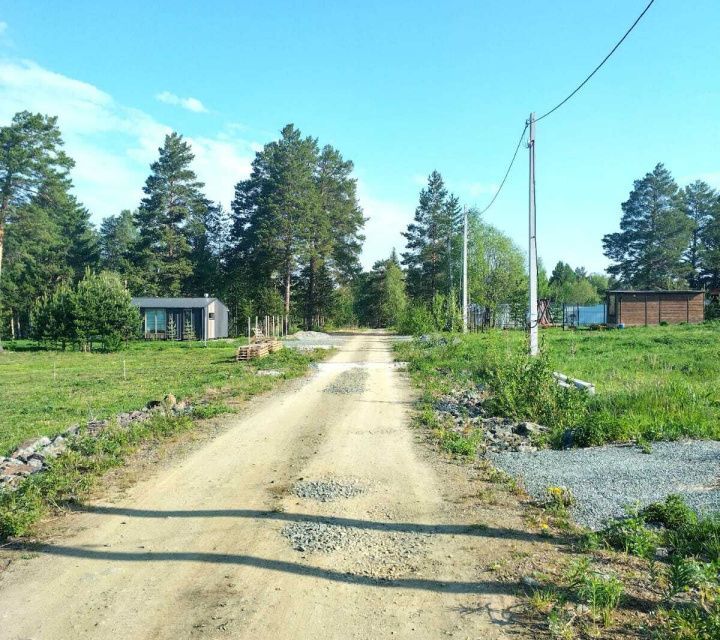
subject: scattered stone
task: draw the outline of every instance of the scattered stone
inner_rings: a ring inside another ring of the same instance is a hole
[[[537,434],[546,429],[537,424],[530,422],[522,422],[513,426],[512,429],[513,433],[521,436],[528,437]]]
[[[255,375],[262,376],[267,376],[274,377],[281,376],[282,374],[283,373],[277,370],[257,370]]]
[[[321,502],[327,502],[340,499],[347,499],[355,497],[365,492],[366,488],[356,481],[340,481],[332,479],[326,480],[299,481],[292,488],[293,493],[299,497],[307,499],[312,499]]]
[[[355,367],[339,374],[335,380],[323,390],[327,393],[342,394],[364,393],[368,376],[369,375],[366,368]]]
[[[546,427],[530,422],[516,422],[506,418],[488,417],[484,404],[488,396],[487,391],[480,385],[470,389],[455,389],[438,399],[434,406],[436,415],[445,428],[465,436],[474,431],[481,431],[485,439],[480,448],[481,452],[498,452],[513,451],[534,452],[538,449],[532,440],[547,431]]]

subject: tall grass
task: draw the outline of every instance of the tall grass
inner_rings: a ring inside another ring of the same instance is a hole
[[[534,361],[524,355],[526,338],[523,332],[499,331],[420,342],[398,344],[398,358],[410,361],[410,370],[423,387],[437,393],[449,387],[480,384],[490,391],[489,409],[499,415],[540,422],[552,428],[551,441],[557,445],[567,441],[566,431],[572,428],[574,444],[585,446],[612,442],[670,440],[687,437],[720,439],[720,389],[716,382],[720,377],[720,325],[709,324],[638,328],[610,331],[578,331],[546,330],[541,333],[541,357]],[[551,378],[552,370],[596,384],[597,395],[588,399],[556,387]]]

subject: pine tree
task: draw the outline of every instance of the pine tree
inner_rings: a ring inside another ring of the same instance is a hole
[[[166,335],[167,340],[174,341],[177,339],[177,328],[175,319],[174,314],[170,314],[167,320],[167,324]]]
[[[127,209],[122,211],[117,215],[104,218],[100,226],[100,264],[103,269],[120,274],[127,281],[134,269],[133,260],[139,236],[133,213]],[[137,287],[128,284],[131,291],[135,291]]]
[[[313,317],[328,314],[335,303],[336,288],[348,283],[360,270],[358,258],[363,238],[360,231],[365,219],[357,201],[355,178],[350,177],[354,166],[330,145],[319,151],[316,139],[304,136],[292,125],[286,125],[279,140],[268,144],[255,156],[251,177],[237,184],[232,205],[232,227],[225,257],[226,268],[234,280],[243,282],[254,304],[258,306],[261,293],[274,286],[283,294],[283,313],[290,313],[291,305],[310,322]]]
[[[186,282],[185,291],[190,295],[201,296],[207,293],[216,295],[220,292],[222,272],[223,270],[222,257],[225,247],[226,215],[222,208],[219,204],[208,202],[206,207],[199,208],[194,214],[188,225],[188,237],[190,245],[190,260],[193,266],[191,274]]]
[[[7,226],[19,208],[30,203],[38,194],[42,186],[50,180],[64,178],[73,165],[72,161],[62,150],[63,142],[57,124],[57,118],[23,111],[16,114],[10,124],[0,128],[0,287],[2,283],[2,274]]]
[[[441,175],[437,171],[433,171],[428,178],[428,185],[420,193],[419,205],[416,209],[414,220],[403,234],[406,239],[406,252],[402,254],[402,264],[407,267],[408,290],[411,296],[429,304],[438,293],[450,294],[454,287],[453,270],[458,263],[455,257],[459,248],[457,232],[459,228],[460,209],[458,199],[447,192]]]
[[[702,281],[708,286],[714,288],[720,287],[720,198],[719,196],[711,210],[710,218],[707,221],[702,230],[700,254],[702,269]]]
[[[623,215],[620,224],[621,232],[606,235],[603,239],[604,254],[615,263],[606,270],[624,285],[636,288],[661,289],[685,286],[688,269],[683,257],[691,238],[691,223],[683,211],[678,188],[670,173],[662,164],[658,165],[643,178],[635,181],[628,200],[622,204]]]
[[[691,224],[691,234],[690,244],[686,253],[686,259],[690,269],[689,283],[692,288],[700,288],[703,284],[703,275],[707,267],[703,263],[703,239],[707,225],[712,221],[714,212],[717,208],[720,201],[720,195],[706,183],[698,180],[690,185],[686,186],[682,193],[682,203],[683,209]]]
[[[316,140],[310,137],[303,138],[299,130],[290,124],[283,128],[280,140],[269,143],[255,156],[250,177],[236,185],[232,206],[233,224],[231,235],[233,246],[230,262],[236,273],[254,288],[266,286],[276,277],[283,294],[285,313],[289,315],[293,282],[309,233],[309,226],[318,205],[314,173],[318,152]]]
[[[183,340],[196,341],[196,335],[190,318],[186,318],[185,320],[183,332]]]
[[[144,189],[145,196],[136,214],[136,220],[139,230],[138,259],[144,292],[157,295],[179,295],[184,292],[186,281],[192,276],[191,248],[188,226],[193,218],[202,216],[208,204],[202,192],[203,183],[197,180],[196,175],[190,167],[194,157],[189,144],[178,134],[173,132],[165,137],[164,145],[159,150],[159,159],[151,165],[151,174],[147,179]]]

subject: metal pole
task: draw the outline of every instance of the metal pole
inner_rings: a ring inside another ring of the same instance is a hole
[[[528,141],[529,155],[529,274],[529,350],[530,356],[536,356],[538,352],[538,329],[537,306],[537,255],[536,232],[536,206],[535,183],[535,114],[531,112],[529,123],[529,137]]]
[[[467,333],[468,329],[468,218],[467,209],[465,206],[464,209],[463,252],[463,333]]]

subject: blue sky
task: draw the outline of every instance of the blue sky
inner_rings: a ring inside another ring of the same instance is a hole
[[[646,0],[576,0],[481,2],[374,1],[352,2],[110,2],[36,0],[4,4],[0,11],[0,122],[7,122],[14,112],[25,108],[59,115],[68,150],[78,163],[74,176],[78,195],[92,211],[94,220],[137,205],[142,185],[165,133],[173,128],[190,139],[196,154],[196,168],[211,197],[228,205],[234,183],[248,173],[254,150],[277,136],[284,123],[294,122],[302,131],[334,145],[355,162],[361,200],[369,219],[363,260],[366,266],[403,244],[400,233],[412,217],[419,190],[429,172],[437,168],[465,204],[484,206],[501,178],[529,111],[543,112],[564,97],[598,63],[646,4]],[[701,178],[720,188],[720,3],[716,0],[659,0],[600,73],[567,105],[537,126],[538,252],[550,268],[559,259],[594,270],[604,269],[601,236],[618,228],[620,208],[634,181],[662,160],[681,184]],[[527,155],[524,148],[502,195],[485,217],[525,247],[527,227]]]

